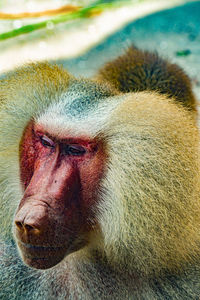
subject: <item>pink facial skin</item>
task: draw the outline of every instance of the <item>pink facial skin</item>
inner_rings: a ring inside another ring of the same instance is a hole
[[[34,268],[43,269],[49,268],[57,264],[68,254],[78,250],[88,244],[88,235],[96,226],[94,211],[95,205],[98,201],[97,197],[100,179],[102,178],[105,159],[105,155],[102,144],[98,141],[92,140],[87,137],[80,139],[66,136],[65,138],[61,139],[51,136],[36,124],[30,122],[25,131],[20,146],[20,162],[21,180],[24,191],[24,195],[19,205],[15,218],[16,229],[15,234],[18,246],[25,263]]]

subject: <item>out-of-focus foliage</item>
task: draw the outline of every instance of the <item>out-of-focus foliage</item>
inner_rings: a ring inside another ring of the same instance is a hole
[[[60,0],[61,7],[51,9],[46,9],[42,11],[38,12],[30,12],[16,13],[14,12],[10,13],[0,12],[0,19],[7,20],[17,19],[24,18],[39,18],[38,21],[34,21],[13,30],[8,31],[0,33],[0,40],[4,40],[10,38],[23,34],[29,33],[33,31],[47,27],[51,23],[54,27],[54,25],[72,20],[92,17],[101,14],[103,11],[124,5],[134,1],[128,0],[95,0],[91,1],[85,0],[73,1],[69,2]],[[11,0],[5,0],[0,4],[2,8],[4,3],[4,5],[14,2]],[[39,1],[35,0],[35,1],[21,0],[21,2],[27,3],[29,2],[33,3],[37,3]],[[140,2],[139,0],[135,0],[134,2]],[[41,20],[41,17],[46,18]],[[49,1],[50,4],[53,1]]]

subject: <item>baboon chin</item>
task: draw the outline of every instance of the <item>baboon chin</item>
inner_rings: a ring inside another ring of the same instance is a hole
[[[199,132],[196,123],[197,114],[196,101],[191,89],[190,79],[178,66],[170,63],[157,55],[131,47],[126,53],[102,67],[94,79],[77,79],[59,67],[45,63],[31,64],[17,70],[0,81],[0,266],[0,298],[4,300],[27,299],[31,300],[58,299],[99,300],[110,299],[153,299],[198,299],[200,291],[200,205],[199,197],[200,175]]]

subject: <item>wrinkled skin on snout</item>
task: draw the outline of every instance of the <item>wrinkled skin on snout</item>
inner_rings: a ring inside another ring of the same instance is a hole
[[[97,193],[99,181],[103,170],[103,154],[102,145],[96,141],[92,140],[87,137],[80,139],[69,137],[63,137],[63,139],[58,139],[54,136],[50,136],[41,126],[30,122],[26,129],[21,142],[20,149],[20,162],[21,180],[24,190],[24,195],[17,210],[15,218],[15,228],[14,233],[23,261],[28,265],[34,268],[45,269],[52,267],[58,263],[67,255],[87,245],[89,234],[95,227],[94,214],[94,207],[97,200]]]

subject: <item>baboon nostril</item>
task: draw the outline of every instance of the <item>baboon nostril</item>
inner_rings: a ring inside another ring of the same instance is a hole
[[[33,233],[33,231],[37,232],[38,230],[37,228],[31,225],[24,223],[25,222],[16,221],[15,224],[18,229],[18,230],[22,231],[26,231],[27,233],[32,231]]]
[[[16,221],[15,224],[18,229],[22,230],[23,228],[23,223],[19,221]]]
[[[25,229],[28,231],[34,230],[35,228],[33,226],[26,224],[24,224]]]

